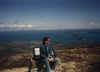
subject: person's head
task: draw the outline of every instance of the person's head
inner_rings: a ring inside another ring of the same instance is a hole
[[[50,37],[44,37],[43,40],[43,45],[49,45],[50,43]]]

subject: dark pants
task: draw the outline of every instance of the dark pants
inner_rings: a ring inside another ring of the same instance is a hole
[[[51,69],[49,64],[48,59],[44,59],[40,60],[34,60],[36,61],[36,65],[38,69],[38,72],[41,72],[42,68],[43,70],[43,65],[45,65],[45,72],[51,72]],[[29,72],[31,72],[32,68],[32,61],[30,61],[29,64]]]
[[[49,63],[47,58],[45,59],[43,59],[35,60],[37,68],[38,68],[38,72],[42,72],[40,71],[42,70],[44,65],[45,65],[45,72],[51,72],[51,69],[55,69],[56,65],[56,60],[53,61],[55,62],[51,62]],[[31,72],[32,68],[32,62],[30,60],[29,68],[29,72]]]
[[[44,64],[45,66],[45,72],[51,72],[50,64],[49,63],[47,58],[43,59],[40,60],[41,63],[41,67],[42,69]]]

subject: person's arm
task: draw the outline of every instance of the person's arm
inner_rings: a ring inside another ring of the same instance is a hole
[[[47,58],[46,55],[45,50],[44,49],[46,48],[40,47],[40,57],[44,59]]]
[[[53,49],[54,55],[56,58],[56,53],[54,48]]]
[[[54,57],[56,57],[56,53],[53,47],[51,47],[51,55]],[[53,51],[53,55],[52,53]]]

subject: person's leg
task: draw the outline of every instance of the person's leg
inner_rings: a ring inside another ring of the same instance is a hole
[[[55,70],[56,65],[57,63],[57,61],[54,57],[54,61],[50,63],[51,69],[54,70]]]
[[[46,66],[46,72],[51,72],[51,69],[47,58],[43,60],[45,61],[44,62]]]
[[[54,70],[55,70],[56,66],[56,65],[60,65],[61,64],[61,60],[58,58],[54,58],[54,62],[50,63],[51,69]]]

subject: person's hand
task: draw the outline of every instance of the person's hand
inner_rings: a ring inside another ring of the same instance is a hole
[[[49,58],[48,59],[49,62],[53,62],[54,60],[55,59],[51,57]]]

